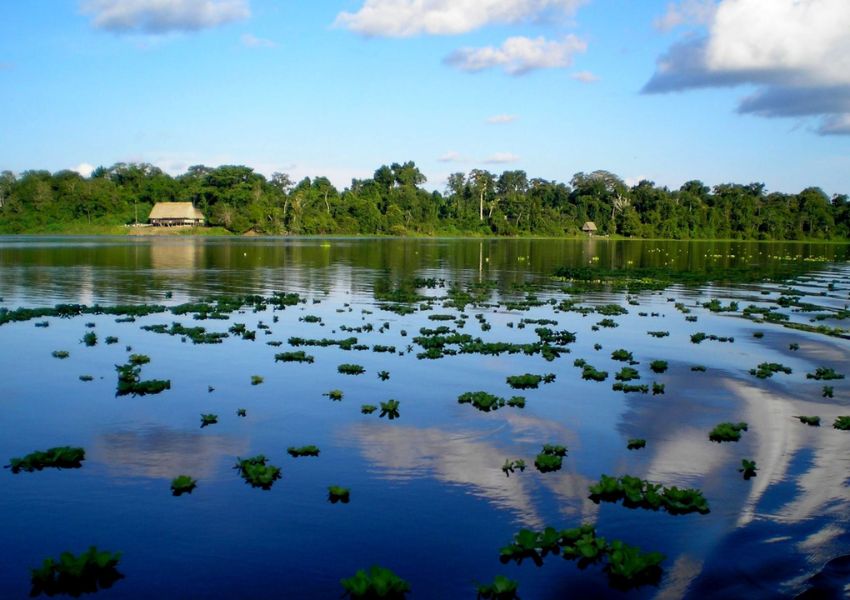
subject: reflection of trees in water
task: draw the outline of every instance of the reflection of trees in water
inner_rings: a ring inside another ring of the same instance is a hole
[[[247,440],[223,435],[211,435],[207,432],[179,430],[158,426],[148,428],[108,433],[98,437],[90,456],[93,460],[104,463],[115,476],[171,479],[180,474],[189,474],[193,477],[211,478],[215,475],[217,465],[226,457],[244,455],[248,448]]]
[[[446,431],[438,428],[392,427],[371,424],[354,426],[347,434],[359,445],[361,454],[379,469],[381,477],[397,480],[407,480],[431,476],[444,483],[468,486],[474,494],[484,498],[499,508],[513,511],[526,527],[540,528],[550,525],[539,514],[535,496],[535,487],[541,485],[549,489],[561,502],[561,512],[577,522],[593,521],[598,508],[587,499],[587,489],[591,482],[577,473],[569,472],[569,461],[565,461],[564,471],[542,475],[533,468],[534,454],[525,454],[522,450],[498,444],[490,437],[493,432],[463,431]],[[559,430],[561,439],[565,439],[566,430],[549,422],[530,418],[520,418],[516,424],[510,418],[508,425],[521,431],[519,435],[530,434],[533,428],[537,431],[536,440],[551,434],[553,430]],[[525,472],[506,477],[501,468],[507,458],[514,459],[523,458],[527,465]]]

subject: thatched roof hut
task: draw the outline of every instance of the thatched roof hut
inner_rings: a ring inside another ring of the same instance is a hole
[[[590,235],[597,232],[597,227],[594,222],[590,221],[586,221],[582,227],[582,231]]]
[[[200,226],[204,224],[205,219],[203,213],[198,209],[194,207],[192,202],[160,202],[155,204],[150,214],[149,219],[151,225],[160,226],[172,226],[181,225]]]

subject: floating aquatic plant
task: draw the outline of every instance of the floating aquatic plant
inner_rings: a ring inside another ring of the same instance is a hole
[[[340,502],[345,504],[349,503],[350,499],[350,492],[349,488],[342,487],[338,486],[328,486],[329,497],[329,501],[334,504]]]
[[[315,360],[313,356],[307,354],[303,351],[293,351],[289,352],[284,352],[275,354],[275,362],[288,362],[311,363]]]
[[[287,450],[288,454],[293,457],[318,457],[320,452],[319,448],[314,445],[307,445],[309,446],[295,447],[289,447]]]
[[[379,417],[387,417],[390,421],[400,417],[399,410],[400,403],[396,400],[392,399],[385,402],[380,402],[380,406],[381,410]]]
[[[66,446],[51,448],[45,451],[35,451],[21,458],[11,458],[8,467],[13,473],[40,471],[45,468],[81,468],[81,463],[85,458],[85,452],[83,448]]]
[[[745,480],[748,480],[757,475],[757,467],[755,461],[750,460],[746,459],[742,459],[742,466],[737,470],[742,473]]]
[[[96,345],[98,340],[96,333],[92,331],[93,332],[88,332],[83,335],[81,342],[85,344],[86,346],[91,347]]]
[[[668,362],[663,360],[655,360],[650,363],[650,368],[653,372],[658,373],[663,373],[667,371],[668,367]]]
[[[646,446],[646,440],[639,438],[633,438],[628,440],[627,449],[632,450],[641,449]]]
[[[476,587],[478,599],[507,600],[520,600],[517,592],[519,583],[501,575],[497,575],[491,584],[481,584]]]
[[[584,364],[582,374],[582,379],[587,380],[591,380],[599,382],[606,380],[608,376],[608,372],[604,371],[600,371],[588,364]]]
[[[850,416],[838,416],[835,420],[833,424],[833,428],[840,430],[850,430]]]
[[[521,397],[515,396],[508,400],[488,393],[483,391],[465,392],[458,397],[458,404],[470,404],[482,412],[489,412],[497,410],[505,405],[522,408],[525,406],[525,399]]]
[[[368,404],[364,404],[362,405],[361,406],[361,413],[364,414],[370,414],[374,413],[377,409],[377,406]]]
[[[766,362],[758,365],[757,368],[749,370],[750,374],[762,379],[770,378],[775,373],[781,372],[787,374],[792,374],[792,369],[779,363],[770,363]]]
[[[254,487],[258,487],[267,490],[271,488],[274,482],[281,477],[281,468],[266,463],[269,462],[264,455],[258,455],[247,459],[237,459],[237,464],[233,467],[241,472],[239,473],[245,481]]]
[[[567,450],[565,446],[547,444],[543,446],[542,452],[537,455],[534,463],[536,468],[543,473],[560,470],[562,466],[562,458],[566,456]]]
[[[410,584],[388,569],[378,566],[372,566],[368,571],[358,570],[353,577],[342,579],[341,584],[347,596],[354,600],[371,600],[375,599],[402,600],[411,590]]]
[[[656,382],[652,382],[652,391],[653,395],[661,395],[665,393],[665,384],[660,383]]]
[[[79,376],[79,380],[85,382],[89,382],[93,381],[94,377],[91,375],[86,375],[81,375]]]
[[[31,570],[31,578],[32,588],[30,596],[34,597],[43,594],[50,596],[59,595],[68,595],[77,597],[85,593],[94,593],[99,590],[111,588],[113,584],[124,577],[116,568],[120,560],[121,554],[98,550],[95,546],[91,546],[88,551],[76,556],[69,552],[63,552],[57,560],[46,558],[40,567]]]
[[[623,367],[615,376],[616,380],[625,382],[630,381],[635,379],[639,379],[640,375],[639,375],[638,371],[631,367]]]
[[[807,373],[806,377],[807,379],[822,380],[831,380],[844,379],[846,375],[836,372],[833,368],[818,367],[814,373]]]
[[[701,365],[694,365],[696,366],[692,366],[690,370],[693,372],[704,372],[707,370],[705,366]]]
[[[630,384],[621,382],[617,382],[613,384],[612,389],[615,391],[620,391],[626,393],[640,393],[645,394],[649,392],[649,386],[646,384]]]
[[[525,471],[526,465],[525,461],[521,459],[515,460],[506,459],[501,469],[507,476],[519,469],[520,472]]]
[[[324,396],[328,396],[331,400],[336,401],[341,401],[344,395],[342,391],[337,389],[335,389],[330,391],[323,394]]]
[[[120,396],[129,394],[136,395],[140,395],[157,394],[171,387],[170,380],[148,380],[142,381],[140,376],[141,368],[140,366],[129,363],[128,364],[115,366],[118,373],[118,381],[116,395]]]
[[[179,496],[185,493],[191,493],[197,485],[197,481],[189,476],[185,475],[180,475],[172,480],[171,485],[172,494],[175,496]]]
[[[815,427],[819,427],[821,423],[821,418],[818,416],[805,416],[801,415],[796,417],[802,423],[811,426]]]
[[[387,371],[383,370],[378,372],[378,376],[381,381],[385,381],[389,379],[391,374]]]
[[[633,360],[633,356],[632,353],[624,349],[619,349],[612,352],[611,357],[614,360],[626,362],[629,362]]]
[[[789,344],[789,350],[795,351],[799,350],[799,346],[800,347],[798,343],[793,343]]]
[[[61,359],[65,359],[69,357],[70,353],[67,351],[62,350],[52,351],[52,355],[54,358]]]
[[[674,486],[669,488],[627,475],[618,478],[602,475],[599,482],[590,486],[590,498],[594,503],[623,501],[623,505],[630,508],[641,508],[653,510],[663,509],[674,515],[696,512],[703,514],[710,512],[708,504],[700,491],[696,489],[681,489]]]
[[[238,408],[236,412],[237,416],[242,417],[246,417],[247,415],[247,410],[244,408]]]
[[[357,375],[365,373],[365,368],[360,365],[354,364],[342,364],[337,367],[338,372],[342,374],[353,375]]]
[[[112,345],[118,343],[119,341],[118,337],[112,336],[107,336],[105,339],[105,343],[108,345]]]
[[[251,378],[251,385],[254,386],[262,384],[264,382],[264,378],[262,376],[256,375],[252,375]]]
[[[666,557],[658,552],[642,552],[640,548],[628,545],[618,540],[614,540],[607,549],[607,558],[608,562],[606,569],[610,580],[614,587],[626,589],[645,583],[654,584],[660,579],[661,571],[660,565]]]
[[[218,416],[215,414],[201,414],[201,427],[203,428],[213,424],[218,424]]]
[[[648,335],[658,338],[668,337],[670,335],[669,331],[647,331]]]
[[[748,431],[748,425],[744,422],[735,423],[727,422],[716,425],[709,434],[709,439],[716,442],[733,441],[739,441],[741,437],[741,431]]]
[[[828,386],[824,385],[822,389],[822,397],[827,398],[833,398],[834,396],[834,390],[833,386]]]

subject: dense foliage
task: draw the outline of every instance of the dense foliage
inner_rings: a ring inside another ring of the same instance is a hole
[[[117,164],[96,169],[87,179],[72,171],[27,171],[17,175],[7,171],[0,174],[0,232],[62,231],[145,222],[154,203],[161,201],[191,201],[206,214],[207,223],[238,234],[250,231],[269,234],[388,234],[563,235],[578,234],[584,222],[593,220],[600,234],[617,234],[632,237],[747,239],[838,239],[850,237],[850,203],[846,194],[829,197],[815,186],[796,194],[766,193],[764,184],[723,184],[710,188],[699,181],[691,181],[674,191],[645,180],[630,188],[617,176],[605,171],[575,174],[569,184],[529,177],[521,170],[504,171],[500,176],[482,169],[449,175],[444,192],[429,192],[421,187],[427,180],[413,162],[380,167],[370,179],[354,180],[346,190],[338,190],[326,177],[306,178],[295,184],[287,174],[275,173],[268,179],[245,166],[191,166],[185,174],[174,177],[149,164]]]

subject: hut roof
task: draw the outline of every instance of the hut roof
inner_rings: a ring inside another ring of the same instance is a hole
[[[198,219],[203,220],[204,216],[202,212],[193,206],[192,202],[157,202],[154,206],[150,214],[149,219],[180,219],[193,220]]]
[[[597,231],[597,227],[594,222],[590,221],[584,223],[582,227],[582,231],[589,232]]]

